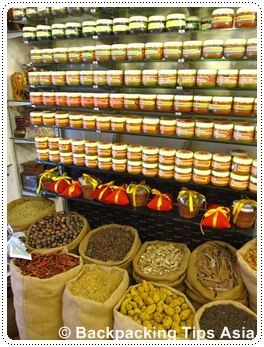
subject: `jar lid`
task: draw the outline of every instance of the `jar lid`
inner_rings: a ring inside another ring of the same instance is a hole
[[[201,170],[194,167],[193,169],[193,173],[199,175],[203,176],[207,176],[211,174],[211,170],[210,169],[206,170]]]
[[[90,75],[94,75],[94,71],[85,70],[81,70],[80,73],[80,75],[86,75],[86,76]]]
[[[204,41],[195,40],[191,40],[193,41],[184,41],[183,43],[183,47],[188,46],[202,46],[203,42]]]
[[[39,72],[35,71],[31,72],[28,72],[28,75],[31,76],[39,76]]]
[[[159,47],[157,48],[162,47],[163,47],[163,43],[161,42],[147,42],[145,47],[147,48],[154,47]]]
[[[212,96],[194,96],[193,99],[195,101],[199,101],[203,100],[201,101],[206,101],[210,102],[212,100]]]
[[[96,118],[97,116],[92,114],[90,115],[84,114],[83,116],[83,120],[96,120]]]
[[[152,124],[159,124],[159,120],[160,122],[159,118],[144,117],[143,119],[143,123]]]
[[[233,74],[238,74],[238,70],[236,69],[230,69],[226,70],[228,69],[223,70],[219,69],[221,70],[218,70],[218,75],[222,74],[226,75]]]
[[[142,163],[142,167],[152,169],[158,168],[158,163],[147,163],[143,161]]]
[[[55,113],[55,118],[59,118],[57,119],[64,118],[68,118],[69,116],[69,114],[67,113]]]
[[[113,23],[114,22],[110,19],[97,19],[96,21],[96,25],[105,25],[103,24],[112,25]]]
[[[179,71],[178,69],[178,74],[180,74],[191,75],[196,74],[197,70],[195,69],[190,69],[184,70],[180,69]]]
[[[112,143],[110,142],[99,142],[98,145],[98,149],[111,149],[112,147]]]
[[[37,25],[36,28],[38,30],[51,30],[51,26],[47,25]]]
[[[231,155],[230,155],[226,153],[214,153],[212,157],[212,159],[218,161],[223,162],[227,162],[231,161]]]
[[[166,17],[161,15],[153,15],[155,16],[151,16],[148,18],[149,22],[154,21],[165,21],[166,19]]]
[[[49,150],[49,154],[52,155],[56,155],[60,154],[60,151],[58,150]]]
[[[102,50],[110,50],[111,49],[111,45],[96,45],[95,48],[95,50],[99,50],[97,49]]]
[[[233,163],[235,163],[247,165],[251,165],[253,160],[251,157],[238,156],[234,156],[233,159]]]
[[[172,171],[176,168],[175,167],[174,165],[164,165],[159,163],[158,168],[159,166],[159,169],[166,171]]]
[[[195,121],[191,119],[177,119],[177,126],[182,126],[193,125],[194,127]]]
[[[177,151],[173,148],[171,148],[167,147],[169,148],[163,147],[165,148],[160,148],[159,153],[159,155],[168,156],[175,156],[176,152]]]
[[[165,94],[167,95],[163,94],[158,94],[157,97],[158,99],[169,100],[173,100],[174,96],[175,95],[169,95]]]
[[[111,50],[116,49],[126,49],[127,48],[127,44],[112,44],[111,48],[113,49]]]
[[[113,20],[113,24],[122,23],[128,24],[129,23],[129,19],[127,18],[114,18]]]
[[[71,152],[60,152],[60,156],[65,157],[72,157],[73,155],[73,153]]]
[[[96,21],[86,21],[82,22],[82,24],[83,28],[85,26],[95,26],[96,25]]]
[[[126,150],[127,148],[127,144],[123,143],[116,143],[112,144],[112,149],[115,150]]]
[[[179,19],[186,20],[186,16],[184,14],[180,13],[175,13],[173,14],[167,15],[167,20],[175,19]]]
[[[80,71],[66,71],[66,75],[80,75]]]
[[[39,76],[51,76],[51,71],[40,71],[39,74]]]
[[[94,95],[94,93],[81,93],[81,97],[84,98],[82,97],[86,98],[84,97],[92,98]]]
[[[228,39],[225,41],[225,45],[232,44],[238,44],[245,45],[246,43],[246,39]]]
[[[156,69],[145,69],[147,70],[142,70],[142,74],[158,74],[158,70]]]
[[[140,70],[125,70],[125,75],[132,74],[130,75],[135,75],[140,74],[141,76],[142,71]]]
[[[217,70],[213,69],[199,69],[197,72],[197,74],[215,74],[215,75],[217,74]]]
[[[232,172],[230,173],[230,177],[236,180],[241,181],[245,181],[249,180],[249,175],[239,175]]]
[[[30,54],[34,54],[39,53],[37,54],[42,53],[42,49],[32,49],[34,50],[30,50]]]
[[[143,21],[147,22],[147,17],[143,16],[133,16],[129,18],[129,22],[139,21]]]
[[[50,97],[55,96],[55,92],[43,92],[42,94],[43,98],[44,96],[48,97],[46,96],[52,96]]]
[[[142,123],[143,118],[139,116],[130,116],[126,118],[126,122],[129,123],[136,123],[134,124]]]
[[[98,156],[96,155],[91,155],[93,156],[89,155],[85,155],[85,159],[90,160],[97,160],[98,158]]]
[[[253,183],[257,184],[257,180],[258,182],[257,178],[251,175],[250,177],[250,181]]]
[[[253,159],[252,164],[252,166],[257,167],[257,159]]]
[[[132,144],[127,146],[127,150],[131,152],[141,152],[143,148],[143,145],[139,144]]]
[[[203,42],[203,46],[210,45],[223,45],[224,43],[224,41],[222,40],[206,40]]]
[[[252,7],[240,7],[242,8],[238,8],[236,12],[236,14],[242,13],[245,12],[252,12],[257,13],[256,9]]]
[[[83,139],[76,139],[74,140],[73,138],[72,143],[72,145],[84,145],[85,144],[85,140]]]
[[[130,99],[134,99],[139,98],[139,94],[124,94],[124,98]]]
[[[95,46],[82,46],[82,50],[83,50],[86,51],[84,50],[90,51],[94,51],[95,50]]]
[[[69,92],[67,92],[67,97],[80,97],[81,95],[81,93]]]
[[[235,11],[233,9],[227,8],[221,8],[214,10],[212,13],[212,15],[225,14],[229,14],[234,15]]]
[[[69,114],[69,119],[73,120],[77,120],[81,119],[82,121],[83,116],[80,114]]]
[[[121,75],[119,74],[123,75],[123,70],[107,70],[107,75]]]
[[[164,47],[168,47],[166,46],[172,47],[170,46],[182,47],[183,43],[180,41],[168,41],[170,42],[165,42],[164,45]]]
[[[108,98],[109,97],[109,93],[95,93],[94,96],[94,98]]]
[[[189,101],[193,100],[193,96],[191,95],[175,95],[174,98],[174,100],[182,100]]]
[[[212,170],[211,174],[212,172],[212,176],[213,175],[217,177],[229,177],[230,175],[230,171],[226,171],[222,172],[223,171],[218,171]]]
[[[234,125],[234,124],[227,122],[229,121],[224,122],[220,121],[214,121],[214,128],[220,129],[227,130],[233,129]]]
[[[73,27],[77,27],[81,28],[81,23],[75,22],[70,22],[66,23],[66,28]]]
[[[242,74],[248,74],[252,75],[250,74],[256,75],[257,73],[257,69],[243,69],[239,70],[239,72],[240,76]]]
[[[37,153],[42,154],[49,153],[49,149],[37,149]]]
[[[52,49],[42,49],[42,53],[53,53],[54,50]]]
[[[72,51],[80,52],[82,49],[82,47],[69,47],[68,50],[69,52]]]
[[[176,153],[176,157],[179,158],[185,159],[189,159],[193,158],[193,152],[188,150],[177,150]]]
[[[57,52],[68,52],[68,48],[60,47],[56,47],[58,48],[54,48],[54,53]]]
[[[198,16],[189,16],[186,18],[186,22],[191,21],[196,21],[200,22],[201,20],[202,19]]]
[[[209,160],[211,160],[212,157],[212,153],[205,151],[198,151],[194,152],[194,159]]]
[[[99,115],[97,115],[96,120],[99,122],[110,122],[111,120],[111,116]]]
[[[177,70],[175,69],[166,69],[164,70],[158,70],[159,75],[164,74],[172,74],[176,75],[177,74]],[[184,69],[183,71],[185,71]]]
[[[61,139],[60,138],[58,142],[60,143],[58,144],[71,144],[72,140],[71,138],[62,138]]]
[[[114,164],[126,164],[127,163],[127,159],[120,159],[112,158],[113,165]]]
[[[67,96],[67,92],[55,92],[55,96]]]
[[[251,43],[256,44],[257,44],[258,39],[256,38],[251,38],[247,40],[247,44],[253,44]]]
[[[51,25],[51,28],[54,29],[65,29],[66,25],[65,24],[55,23]]]
[[[42,116],[47,118],[51,118],[55,117],[55,112],[43,111],[42,114]]]
[[[111,119],[112,122],[121,122],[122,123],[126,121],[126,117],[122,116],[112,116]]]
[[[234,102],[239,102],[243,103],[244,102],[253,103],[254,101],[254,97],[234,97]]]
[[[175,166],[175,173],[178,173],[187,174],[192,172],[192,168],[191,167],[189,168],[183,168]]]
[[[172,118],[168,118],[162,117],[160,120],[160,124],[163,125],[176,125],[177,120]]]
[[[42,92],[30,92],[30,96],[42,96]]]
[[[154,146],[144,146],[142,150],[142,153],[147,154],[158,154],[159,152],[159,148]]]
[[[128,43],[127,46],[128,50],[130,48],[137,48],[135,49],[141,48],[139,49],[144,48],[145,48],[145,44],[143,43]]]
[[[85,142],[85,146],[88,147],[97,147],[99,142],[100,141],[94,140],[86,140]]]
[[[123,98],[124,96],[124,94],[118,93],[110,93],[109,96],[111,98]]]
[[[198,127],[202,126],[204,128],[213,128],[214,124],[212,121],[208,120],[196,120],[196,127]]]
[[[53,76],[65,76],[66,75],[66,71],[52,71],[51,74]]]
[[[140,94],[140,99],[156,99],[156,94]]]
[[[58,142],[61,138],[62,140],[62,138],[58,136],[53,136],[55,137],[48,137],[48,142]]]
[[[128,160],[127,163],[128,165],[133,166],[142,166],[142,161],[134,161]]]
[[[94,75],[105,75],[106,76],[107,75],[107,71],[105,70],[95,70],[94,73]]]
[[[234,125],[234,129],[239,131],[239,130],[243,131],[247,130],[250,131],[254,131],[255,127],[255,126],[249,123],[237,123]]]
[[[231,102],[233,101],[233,97],[217,97],[213,96],[212,100],[214,101],[225,102]]]
[[[48,137],[47,136],[43,136],[39,135],[37,136],[35,136],[35,141],[48,141]]]
[[[73,153],[73,157],[76,158],[85,158],[85,154],[81,153]]]

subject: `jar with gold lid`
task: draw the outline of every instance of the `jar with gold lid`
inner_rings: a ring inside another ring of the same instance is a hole
[[[176,135],[182,138],[189,138],[194,136],[195,122],[195,120],[189,119],[177,119],[176,128]]]
[[[55,122],[56,126],[61,127],[65,127],[69,126],[69,114],[64,112],[56,112],[55,115]]]
[[[94,156],[96,155],[97,157],[97,149],[99,141],[95,140],[86,140],[85,143],[85,154],[89,155]]]
[[[35,137],[35,147],[38,149],[48,149],[48,137],[46,136],[38,135],[36,136]]]
[[[182,47],[183,43],[180,41],[171,41],[169,42],[165,42],[163,46],[163,56],[165,60],[174,60],[181,59],[182,57]]]
[[[164,147],[159,149],[159,155],[158,159],[159,163],[163,165],[174,166],[175,160],[176,149],[168,147]]]
[[[98,156],[96,155],[85,155],[85,166],[89,168],[97,168],[98,166]]]
[[[60,151],[58,150],[49,150],[49,161],[52,162],[60,162]]]
[[[230,172],[231,171],[227,171],[221,172],[223,171],[212,170],[211,173],[211,184],[218,187],[223,187],[227,186],[229,182]]]
[[[120,109],[124,108],[124,94],[118,93],[110,93],[109,96],[109,106],[113,108]]]
[[[140,133],[142,130],[142,124],[143,118],[139,116],[127,116],[126,119],[126,131],[129,133]]]
[[[192,179],[194,183],[201,185],[205,185],[210,183],[211,179],[211,170],[209,169],[201,169],[193,168]]]
[[[127,144],[123,143],[113,143],[112,146],[112,157],[116,159],[126,159],[127,157]]]
[[[160,122],[159,118],[149,117],[144,117],[143,120],[142,127],[143,133],[148,134],[152,134],[150,135],[157,134],[159,131],[159,122]]]
[[[251,157],[235,156],[234,156],[232,160],[232,171],[234,174],[241,175],[249,175],[251,171],[251,168],[253,160]]]
[[[145,45],[145,59],[148,60],[162,60],[163,56],[163,43],[161,42],[147,42]]]
[[[255,89],[257,88],[257,69],[241,69],[240,71],[239,69],[238,83],[238,87],[242,88]]]
[[[127,109],[134,110],[139,108],[139,94],[124,94],[124,108]]]
[[[58,140],[59,150],[59,151],[64,153],[68,152],[72,152],[72,139],[70,138],[61,138]]]
[[[158,173],[158,163],[154,163],[142,162],[142,174],[147,177],[156,177]]]
[[[233,140],[238,142],[245,143],[249,143],[253,141],[254,139],[255,126],[253,123],[247,122],[239,122],[234,124],[233,135]]]
[[[187,87],[195,87],[196,85],[196,80],[197,70],[193,69],[189,69],[187,70],[178,70],[178,74],[177,83],[178,86]]]
[[[127,166],[127,159],[120,159],[112,158],[112,170],[115,172],[126,172]]]
[[[233,27],[234,18],[235,12],[233,9],[227,8],[221,8],[213,10],[212,14],[211,29],[229,29]]]
[[[173,110],[174,102],[174,95],[160,94],[158,94],[156,98],[156,106],[157,110],[164,112],[171,111]]]
[[[96,127],[96,117],[98,117],[94,114],[84,114],[82,118],[83,122],[83,128],[87,129],[88,130],[94,130]]]
[[[229,39],[224,42],[224,57],[228,59],[240,59],[244,58],[246,51],[246,39]]]
[[[135,161],[127,160],[127,172],[131,174],[138,175],[140,175],[142,172],[142,161]]]
[[[197,95],[193,96],[192,111],[196,113],[209,113],[209,105],[211,104],[212,100],[212,96],[195,96]]]
[[[99,108],[108,108],[109,106],[109,93],[94,93],[94,107]]]
[[[142,150],[142,158],[143,162],[148,163],[157,163],[158,161],[159,148],[154,146],[144,146]]]
[[[252,59],[257,59],[257,38],[251,38],[247,40],[246,47],[246,57]]]
[[[124,132],[125,130],[126,117],[125,116],[121,116],[117,115],[111,117],[111,130],[117,132]]]
[[[198,169],[202,170],[206,170],[211,168],[212,153],[205,151],[195,151],[194,153],[193,166]]]
[[[91,108],[94,106],[94,93],[81,93],[81,105],[82,107]]]
[[[248,188],[249,182],[249,175],[245,174],[241,175],[236,174],[232,172],[230,174],[229,183],[229,187],[235,190],[245,190]]]
[[[193,163],[193,152],[189,150],[177,150],[175,154],[175,164],[177,167],[188,168],[192,167]]]
[[[142,110],[151,111],[156,109],[156,94],[140,94],[139,101],[139,108]],[[143,122],[144,124],[144,121]]]
[[[227,121],[219,121],[215,120],[214,123],[213,138],[214,138],[220,141],[230,141],[232,138],[233,134],[233,130],[234,124]]]
[[[83,139],[72,139],[72,150],[73,154],[84,154],[85,152],[85,140]]]
[[[71,165],[73,164],[73,153],[71,152],[60,152],[60,161],[62,164]]]
[[[206,59],[220,59],[223,57],[224,51],[224,41],[222,40],[205,40],[203,43],[203,58]]]
[[[240,7],[242,8],[238,8],[236,12],[235,25],[236,28],[252,28],[257,26],[257,11],[255,8],[251,7]]]
[[[175,166],[174,177],[174,179],[178,182],[187,183],[191,181],[192,177],[192,168],[184,168]]]
[[[172,136],[176,134],[176,124],[177,120],[169,117],[161,117],[159,125],[159,133],[166,136]]]
[[[127,146],[127,159],[131,161],[141,161],[142,159],[142,153],[143,145],[139,144],[131,144]]]
[[[63,139],[59,136],[51,136],[53,137],[48,137],[48,146],[49,150],[59,150],[59,140]]]
[[[107,131],[111,129],[111,116],[105,115],[97,115],[96,120],[96,129],[102,131]]]
[[[43,111],[42,114],[42,119],[43,125],[47,126],[51,126],[55,125],[55,112]]]
[[[191,112],[192,110],[193,96],[191,95],[175,95],[174,98],[174,111],[179,112]]]
[[[208,139],[212,138],[213,134],[213,130],[214,124],[212,121],[204,119],[197,119],[195,122],[195,136],[202,139]]]
[[[214,153],[212,157],[212,160],[211,165],[212,169],[218,172],[219,171],[223,172],[228,171],[230,170],[231,166],[231,155],[230,155],[226,153]]]
[[[250,192],[257,194],[257,178],[251,175],[249,179],[249,183],[248,188]]]
[[[97,153],[98,157],[104,158],[108,158],[112,156],[112,144],[111,142],[103,141],[104,142],[99,142],[97,146]]]
[[[200,59],[202,58],[202,50],[203,42],[198,40],[193,40],[195,41],[185,41],[183,42],[182,53],[182,57],[187,60]]]
[[[160,163],[159,162],[158,169],[158,176],[163,179],[173,179],[174,175],[174,165],[164,165]]]

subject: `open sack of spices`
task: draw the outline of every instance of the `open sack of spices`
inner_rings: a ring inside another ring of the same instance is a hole
[[[55,211],[55,204],[53,200],[48,199],[40,197],[25,197],[16,199],[7,204],[7,223],[11,226],[14,231],[20,231],[28,229],[30,225],[38,219],[43,217]]]
[[[18,259],[12,260],[10,266],[12,291],[13,293],[16,322],[21,340],[60,340],[59,329],[63,326],[62,313],[62,298],[66,282],[76,277],[83,268],[83,261],[81,257],[68,253],[67,248],[63,247],[57,251],[51,250],[38,250],[31,253],[32,260]]]
[[[254,312],[244,305],[234,300],[222,300],[207,303],[198,309],[194,316],[194,339],[201,340],[253,340],[257,335],[257,316]]]
[[[185,280],[186,288],[186,294],[196,308],[211,301],[222,300],[234,300],[246,305],[248,304],[248,294],[243,281],[236,255],[236,249],[228,243],[220,241],[209,241],[199,246],[192,251],[187,269],[187,276]]]
[[[109,267],[99,266],[95,264],[85,264],[81,272],[73,279],[67,282],[63,295],[62,304],[62,309],[63,325],[68,327],[72,332],[68,339],[79,339],[76,335],[76,325],[83,327],[87,327],[94,334],[86,335],[86,339],[107,339],[107,336],[100,335],[100,332],[113,329],[113,308],[125,293],[129,285],[129,277],[126,270],[116,267]]]
[[[146,205],[147,207],[153,210],[164,211],[170,211],[173,207],[173,198],[172,194],[166,193],[162,193],[158,190],[156,189],[152,189],[151,192],[151,194],[155,195],[153,199]]]
[[[53,182],[53,178],[55,178],[59,176],[59,174],[57,170],[57,167],[53,167],[55,168],[45,170],[42,174],[39,179],[38,186],[36,193],[38,194],[39,193],[41,189],[46,190],[48,190],[48,186],[52,184]]]
[[[80,187],[82,192],[83,198],[87,200],[91,200],[93,199],[92,194],[95,191],[99,184],[101,184],[101,180],[88,174],[85,174],[85,173],[80,177],[78,178],[79,184],[80,182]]]
[[[127,186],[126,191],[128,195],[129,200],[131,205],[135,207],[139,207],[144,206],[147,202],[151,189],[145,182],[146,181],[141,181],[139,184],[132,182]]]
[[[254,238],[245,244],[238,250],[236,254],[238,263],[240,268],[242,278],[246,287],[248,291],[249,299],[249,308],[257,314],[257,238]]]
[[[224,229],[231,228],[230,221],[229,223],[230,217],[230,210],[228,207],[222,206],[215,204],[209,205],[207,210],[203,216],[200,224],[200,228],[203,235],[205,234],[203,228],[203,226],[205,226],[213,228]]]
[[[190,219],[195,218],[204,204],[205,206],[205,211],[206,209],[206,200],[205,196],[204,196],[198,192],[192,190],[188,190],[188,189],[183,187],[178,194],[177,200],[179,212],[179,216]]]
[[[66,212],[63,211],[59,212],[55,212],[48,215],[35,221],[29,228],[26,243],[28,250],[53,248],[54,249],[58,247],[67,246],[67,249],[72,252],[76,252],[80,243],[84,237],[90,229],[89,224],[85,217],[82,216],[75,212]]]
[[[132,276],[137,283],[142,283],[143,279],[147,281],[164,284],[174,288],[182,292],[185,290],[184,280],[185,278],[190,255],[190,251],[186,244],[155,240],[157,241],[148,241],[142,244],[133,260],[133,267]]]
[[[192,304],[184,294],[175,289],[168,286],[143,280],[143,283],[130,286],[126,292],[114,308],[114,334],[120,330],[132,332],[128,336],[124,335],[123,339],[137,339],[137,332],[142,332],[147,329],[149,335],[142,334],[142,339],[165,340],[183,340],[191,339],[192,335],[193,322],[196,311]],[[187,329],[182,327],[190,327]]]
[[[130,273],[132,270],[132,261],[139,248],[141,245],[137,230],[130,226],[125,226],[117,224],[107,224],[92,230],[84,237],[79,246],[79,253],[82,257],[85,263],[95,264],[105,266],[116,266],[125,269]]]
[[[233,223],[240,228],[251,228],[255,221],[257,214],[257,202],[254,200],[252,200],[245,196],[242,199],[234,201],[233,204],[232,209]]]

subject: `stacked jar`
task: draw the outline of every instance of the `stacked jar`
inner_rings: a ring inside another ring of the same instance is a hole
[[[140,175],[142,172],[142,154],[143,146],[140,144],[131,144],[127,146],[127,172],[129,172],[131,174]]]
[[[253,159],[250,173],[248,189],[253,193],[257,193],[257,159]]]
[[[248,189],[249,184],[249,180],[252,168],[252,165],[253,159],[250,157],[239,156],[235,155],[232,159],[231,170],[232,170],[230,174],[229,184],[230,188],[234,189],[235,190],[244,190]],[[255,171],[253,168],[253,172]]]
[[[175,156],[176,150],[173,148],[168,147],[164,147],[159,149],[159,157],[158,162],[159,160],[158,172],[158,176],[163,179],[173,179],[174,175],[175,161]]]
[[[224,153],[214,153],[212,157],[212,161],[211,165],[212,169],[211,174],[211,182],[214,186],[223,187],[228,185],[230,173],[231,163],[231,155]]]
[[[116,143],[112,144],[112,170],[116,172],[125,172],[127,169],[127,144],[123,143]]]
[[[193,170],[192,179],[196,184],[203,185],[209,184],[211,180],[211,167],[212,153],[205,151],[195,151],[193,157]]]
[[[175,154],[175,166],[174,179],[178,182],[184,183],[188,183],[192,178],[193,155],[193,152],[188,150],[177,150]]]
[[[113,169],[112,168],[112,144],[111,142],[103,141],[105,142],[100,142],[97,144],[98,168],[105,171]]]
[[[159,148],[158,148],[154,146],[144,146],[142,149],[142,174],[147,177],[153,177],[157,176],[158,172],[158,160]]]

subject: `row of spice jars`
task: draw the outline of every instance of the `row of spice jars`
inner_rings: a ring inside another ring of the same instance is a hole
[[[57,63],[74,62],[72,63],[95,61],[109,61],[114,60],[118,61],[127,60],[160,60],[165,59],[169,60],[182,59],[218,59],[225,58],[230,59],[257,58],[257,38],[252,38],[248,39],[229,39],[225,41],[221,40],[191,41],[187,41],[183,42],[179,41],[136,43],[120,44],[88,46],[63,48],[58,47],[53,49],[34,49],[30,51],[30,61],[35,64],[48,63]]]
[[[196,113],[205,114],[209,113],[223,115],[229,115],[232,113],[239,116],[244,116],[257,115],[257,98],[249,97],[234,97],[208,96],[177,95],[159,94],[137,94],[105,93],[86,93],[64,92],[30,92],[30,101],[32,105],[80,107],[89,108],[98,108],[102,109],[106,108],[136,110],[143,110],[152,111],[156,110],[164,112],[174,111],[180,113],[188,113],[192,112]]]
[[[218,87],[225,88],[240,88],[257,89],[257,69],[232,69],[226,70],[204,69],[199,69],[177,70],[173,69],[165,70],[147,69],[145,70],[98,70],[92,71],[88,70],[74,71],[44,71],[38,72],[36,71],[28,73],[29,84],[35,86],[39,85],[48,86],[48,85],[61,86],[68,85],[73,86],[77,85],[116,86],[120,86],[124,85],[129,87],[148,86],[174,87],[177,86],[187,88],[197,87],[204,88]]]

